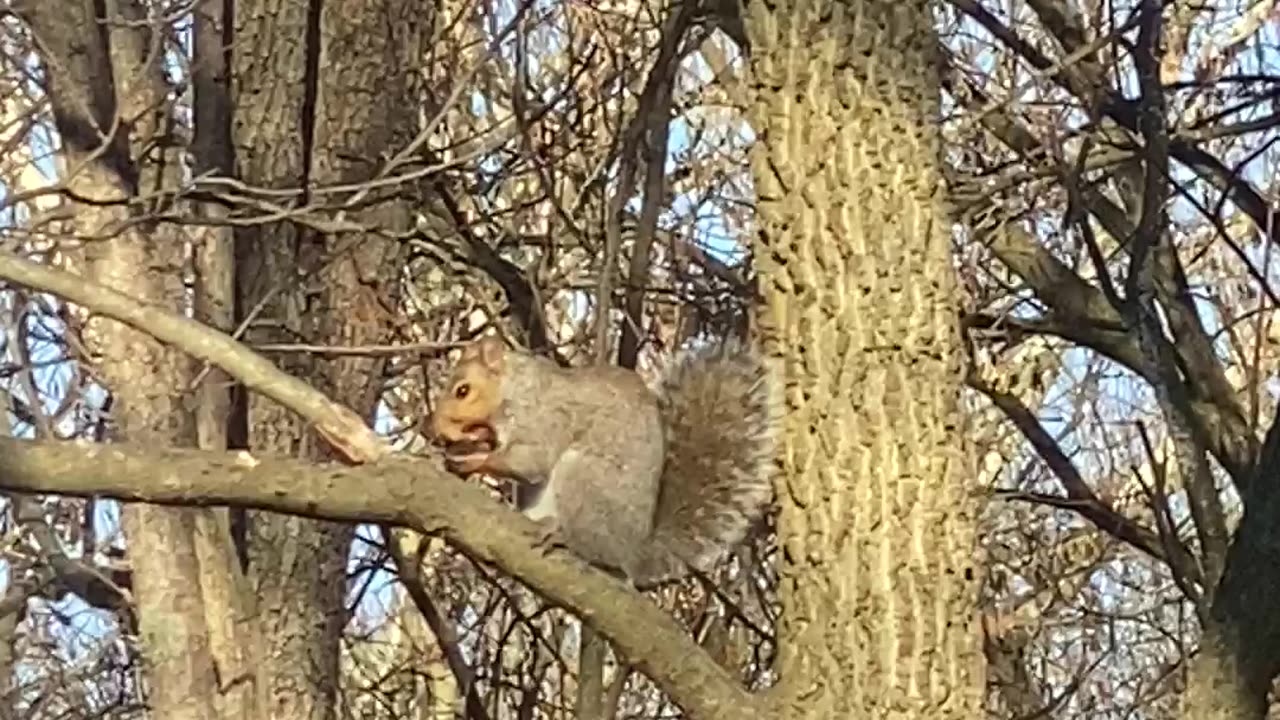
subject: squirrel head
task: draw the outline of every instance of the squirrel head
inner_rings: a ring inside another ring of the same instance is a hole
[[[461,443],[486,445],[491,451],[496,445],[496,436],[492,422],[501,405],[502,380],[507,361],[505,344],[497,337],[487,336],[470,343],[463,348],[461,356],[451,372],[430,423],[433,439],[437,444],[453,446]]]

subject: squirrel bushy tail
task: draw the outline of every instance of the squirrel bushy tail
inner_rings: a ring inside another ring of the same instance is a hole
[[[767,370],[760,357],[743,344],[732,342],[680,354],[668,364],[659,384],[659,401],[666,437],[666,454],[653,531],[652,554],[645,564],[644,584],[656,584],[688,574],[688,567],[704,573],[744,538],[772,499],[777,445],[781,414],[770,386]]]

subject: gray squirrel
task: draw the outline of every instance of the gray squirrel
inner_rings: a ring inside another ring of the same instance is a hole
[[[517,496],[519,510],[543,527],[545,540],[555,540],[589,563],[627,577],[641,591],[685,576],[692,570],[706,572],[743,539],[772,499],[780,414],[771,394],[766,367],[755,354],[737,342],[683,353],[665,366],[656,394],[635,371],[615,366],[562,367],[547,359],[511,349],[491,335],[469,343],[454,366],[430,420],[432,439],[444,448],[448,469],[461,475],[479,472],[516,481],[523,486]]]

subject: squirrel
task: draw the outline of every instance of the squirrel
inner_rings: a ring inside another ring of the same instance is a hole
[[[543,529],[542,541],[562,545],[592,565],[628,579],[641,591],[684,577],[692,570],[705,573],[743,539],[772,499],[779,415],[765,366],[756,355],[735,341],[686,353],[667,363],[655,393],[637,372],[617,366],[562,367],[547,358],[507,348],[497,337],[487,336],[466,344],[429,421],[433,444],[444,447],[447,469],[462,476],[477,472],[516,481],[516,507]]]

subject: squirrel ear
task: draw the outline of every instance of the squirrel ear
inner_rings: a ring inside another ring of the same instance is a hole
[[[506,348],[501,339],[495,336],[486,336],[476,340],[464,348],[462,358],[465,361],[479,360],[483,365],[495,371],[500,369],[503,363]]]

